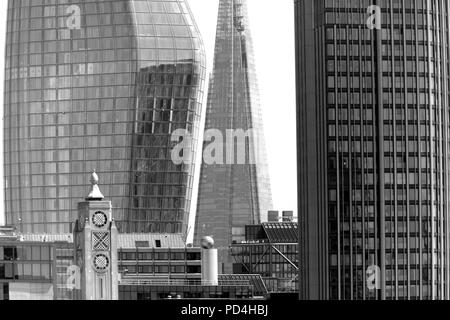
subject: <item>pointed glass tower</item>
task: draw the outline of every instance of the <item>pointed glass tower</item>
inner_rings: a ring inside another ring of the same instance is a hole
[[[241,241],[245,239],[245,226],[267,220],[267,212],[272,209],[272,197],[266,157],[262,118],[253,55],[252,40],[249,28],[246,0],[220,0],[216,39],[214,67],[210,80],[205,132],[207,137],[215,136],[210,140],[215,144],[220,137],[225,142],[222,150],[217,149],[211,154],[217,161],[211,165],[204,160],[201,171],[195,237],[196,244],[200,243],[201,238],[206,235],[213,236],[219,249],[219,259],[224,272],[231,272],[231,261],[228,255],[228,248],[233,241]],[[235,137],[243,132],[251,133],[239,147],[239,139]],[[208,141],[204,147],[204,155],[210,155],[211,145]],[[245,155],[245,162],[238,153],[243,151]],[[219,156],[223,150],[223,159]]]

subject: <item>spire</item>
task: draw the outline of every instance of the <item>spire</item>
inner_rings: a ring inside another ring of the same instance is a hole
[[[91,191],[86,200],[89,201],[100,201],[104,199],[104,197],[100,190],[98,186],[99,180],[99,178],[95,171],[95,169],[93,173],[92,173],[90,181],[92,185]]]

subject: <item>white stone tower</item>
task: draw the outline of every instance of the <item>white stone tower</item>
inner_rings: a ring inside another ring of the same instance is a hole
[[[112,216],[112,206],[110,201],[105,201],[103,196],[98,186],[99,178],[95,172],[91,176],[92,189],[85,202],[78,203],[78,219],[74,231],[74,240],[76,256],[76,263],[80,267],[81,275],[82,300],[118,300],[118,269],[117,246],[118,231]]]

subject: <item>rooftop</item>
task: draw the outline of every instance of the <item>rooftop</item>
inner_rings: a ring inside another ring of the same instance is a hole
[[[299,239],[298,230],[298,223],[290,222],[282,222],[280,223],[263,223],[262,226],[268,238],[269,242],[274,243],[298,243]]]
[[[118,248],[121,249],[150,248],[184,248],[186,247],[182,234],[119,234],[118,239]],[[74,239],[72,234],[17,234],[9,240],[14,241],[48,243],[73,243]],[[3,237],[3,229],[0,229],[0,237]]]
[[[254,275],[249,274],[237,275],[227,274],[225,275],[219,275],[219,281],[238,281],[249,282],[254,288],[254,294],[257,296],[266,296],[268,292],[268,290],[263,280],[261,275],[258,274]]]
[[[186,245],[181,234],[119,234],[119,242],[118,247],[121,249],[133,249],[138,247],[143,248],[185,248]]]
[[[15,240],[17,239],[17,235],[16,230],[14,227],[8,226],[0,226],[0,239],[5,240]]]
[[[233,286],[238,287],[242,286],[247,287],[252,286],[254,291],[254,295],[262,297],[266,296],[268,292],[267,288],[261,276],[257,274],[253,275],[246,274],[240,275],[234,275],[228,274],[226,275],[219,275],[219,281],[218,286]],[[154,286],[204,286],[204,285],[201,279],[181,279],[175,280],[168,277],[155,278],[133,277],[122,278],[120,285]]]

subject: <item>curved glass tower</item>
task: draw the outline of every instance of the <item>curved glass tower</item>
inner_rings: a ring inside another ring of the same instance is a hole
[[[54,0],[50,1],[10,0],[8,6],[5,102],[5,183],[6,221],[25,233],[71,233],[71,225],[76,219],[76,203],[85,196],[89,174],[95,169],[99,175],[102,192],[113,202],[115,218],[121,232],[181,233],[186,230],[192,194],[194,166],[188,165],[175,165],[171,160],[171,133],[177,129],[187,129],[196,137],[200,120],[203,84],[205,75],[205,61],[203,43],[186,0],[116,0],[112,1]],[[196,150],[196,139],[191,148]]]
[[[390,300],[425,299],[450,299],[449,178],[450,171],[449,152],[449,77],[450,67],[449,36],[449,2],[437,0],[339,1],[296,0],[299,167],[300,293],[302,299],[386,299]],[[380,30],[375,27],[381,21]]]

